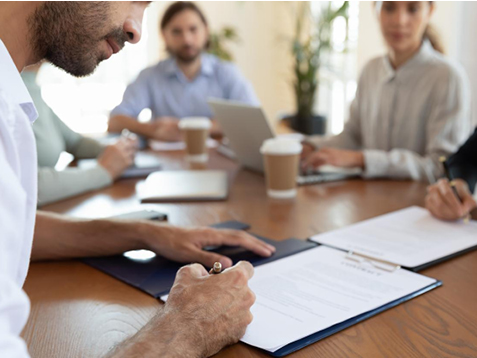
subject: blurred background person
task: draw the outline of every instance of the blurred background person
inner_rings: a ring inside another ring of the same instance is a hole
[[[447,160],[447,164],[452,178],[455,184],[459,198],[454,193],[448,180],[446,179],[441,179],[435,184],[428,187],[427,194],[425,201],[426,208],[436,217],[443,220],[457,220],[466,216],[477,207],[476,199],[471,195],[474,193],[477,182],[477,128],[474,133],[458,151]]]
[[[49,106],[42,99],[40,87],[36,83],[37,74],[42,64],[26,68],[22,73],[22,78],[36,106],[39,116],[33,125],[33,129],[36,140],[38,163],[38,206],[44,205],[86,192],[108,186],[123,173],[123,171],[133,164],[137,144],[135,140],[122,138],[114,144],[105,146],[91,138],[85,137],[75,132],[62,122]],[[69,167],[61,171],[55,170],[60,154],[65,151],[73,155],[75,159],[97,158],[97,165],[88,169]]]
[[[160,23],[161,33],[170,57],[142,71],[134,82],[127,87],[121,103],[111,112],[108,131],[117,132],[126,129],[148,138],[166,141],[177,141],[181,139],[178,123],[180,118],[198,116],[212,118],[213,114],[207,102],[210,97],[233,100],[252,105],[258,104],[258,100],[251,85],[245,79],[234,65],[205,52],[209,41],[209,30],[207,21],[201,10],[193,2],[176,2],[167,8]],[[145,123],[138,122],[137,118],[141,111],[148,108],[152,111],[152,121]],[[220,133],[217,123],[213,122],[211,133]]]
[[[434,3],[427,1],[404,2],[380,1],[375,4],[381,31],[388,48],[388,54],[370,61],[361,72],[355,99],[351,104],[349,120],[341,134],[327,138],[309,137],[303,151],[303,167],[316,167],[327,164],[342,167],[361,167],[365,178],[383,177],[419,180],[433,182],[442,175],[442,168],[438,157],[455,152],[470,134],[472,127],[468,78],[462,68],[442,54],[443,50],[429,23],[434,10]]]

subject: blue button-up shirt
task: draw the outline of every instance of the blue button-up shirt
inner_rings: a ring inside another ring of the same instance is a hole
[[[162,61],[157,64],[142,71],[134,82],[129,85],[124,94],[122,102],[111,112],[111,116],[118,115],[124,115],[136,118],[143,109],[147,108],[151,109],[153,119],[164,116],[171,116],[179,118],[191,116],[204,116],[212,119],[213,114],[207,102],[208,98],[216,98],[233,100],[252,105],[259,105],[258,100],[251,85],[241,74],[235,65],[222,61],[210,54],[202,54],[201,61],[201,69],[198,75],[192,80],[187,79],[178,67],[174,57]]]

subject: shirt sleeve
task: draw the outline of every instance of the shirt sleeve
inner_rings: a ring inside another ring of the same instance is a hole
[[[112,179],[108,172],[99,165],[89,169],[73,168],[67,168],[62,171],[58,171],[53,168],[47,167],[42,167],[38,169],[38,205],[40,206],[90,191],[98,189],[111,185]]]
[[[390,177],[398,179],[410,179],[430,182],[434,182],[443,175],[443,168],[438,158],[454,153],[470,134],[472,125],[470,110],[470,94],[469,85],[465,75],[456,68],[449,68],[447,74],[443,74],[432,90],[429,105],[430,109],[426,127],[426,149],[424,155],[420,155],[412,151],[403,149],[394,149],[390,151],[374,150],[364,150],[365,169],[364,174],[365,178]]]
[[[15,268],[19,259],[18,246],[22,240],[22,228],[18,227],[19,215],[24,215],[24,211],[16,210],[19,205],[14,205],[24,193],[20,187],[14,185],[18,181],[5,157],[1,133],[0,134],[0,215],[0,357],[23,358],[29,357],[26,345],[20,334],[26,323],[29,313],[29,300],[19,284],[15,282]]]
[[[149,90],[149,83],[151,79],[151,69],[149,68],[141,72],[134,82],[131,83],[126,89],[121,103],[111,111],[110,117],[117,115],[123,115],[134,118],[136,119],[142,110],[146,108],[151,108],[152,104],[151,98],[151,94]]]
[[[26,345],[20,335],[23,326],[27,319],[29,311],[29,301],[24,291],[6,276],[0,273],[0,356],[12,358],[25,358],[29,357]],[[0,259],[2,259],[0,253]],[[4,272],[2,267],[2,272]]]
[[[246,80],[240,72],[237,67],[231,64],[224,64],[226,71],[222,72],[221,79],[223,81],[225,89],[226,99],[232,100],[244,103],[249,105],[256,106],[261,105],[250,82]]]
[[[52,112],[52,117],[54,122],[65,142],[66,147],[66,151],[73,155],[77,159],[95,158],[104,150],[104,146],[97,141],[91,138],[85,137],[78,133],[72,130],[59,118]]]
[[[459,178],[465,180],[468,184],[470,190],[474,193],[477,182],[477,127],[473,134],[457,152],[448,159],[449,169],[453,178]]]

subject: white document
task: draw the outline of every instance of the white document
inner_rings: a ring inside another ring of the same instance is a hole
[[[249,285],[256,295],[256,301],[251,310],[254,317],[241,341],[253,346],[274,352],[286,345],[359,315],[375,309],[433,284],[437,280],[401,269],[391,272],[378,269],[367,263],[357,263],[346,258],[346,253],[323,245],[289,257],[257,267]],[[160,297],[163,301],[167,301],[168,295]]]
[[[477,245],[477,222],[473,221],[467,224],[462,221],[456,222],[446,222],[433,218],[425,209],[417,207],[411,207],[371,219],[337,230],[314,236],[311,239],[322,244],[359,253],[406,267],[416,267],[435,260]]]
[[[155,140],[150,140],[149,143],[150,148],[155,151],[173,151],[184,150],[186,149],[186,145],[184,141],[171,142],[167,142]],[[216,140],[209,138],[208,138],[206,143],[208,148],[213,148],[217,147],[218,144]]]
[[[128,168],[121,174],[121,178],[130,178],[141,177],[146,176],[161,169],[161,160],[156,155],[145,152],[137,152],[135,156],[134,164]],[[97,159],[83,159],[78,161],[78,167],[82,169],[89,169],[94,168],[97,164]]]
[[[378,269],[366,263],[357,263],[346,258],[346,253],[325,246],[321,246],[256,268],[254,276],[248,284],[258,297],[251,310],[254,318],[241,341],[246,343],[273,352],[290,343],[377,308],[422,289],[436,282],[436,280],[402,269],[391,272]]]

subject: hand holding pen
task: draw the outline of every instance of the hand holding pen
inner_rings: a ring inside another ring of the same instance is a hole
[[[461,179],[453,179],[446,162],[445,158],[440,158],[441,162],[443,165],[446,179],[441,179],[435,184],[428,187],[425,202],[426,208],[436,217],[443,220],[453,221],[463,218],[465,222],[470,220],[470,211],[475,208],[477,204],[470,191],[466,182]]]

